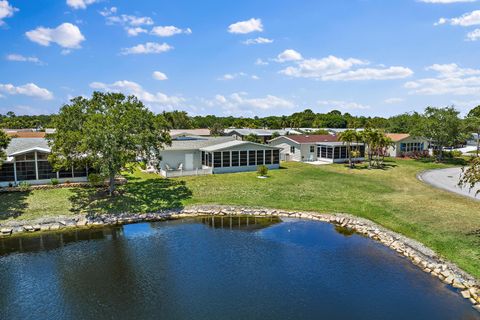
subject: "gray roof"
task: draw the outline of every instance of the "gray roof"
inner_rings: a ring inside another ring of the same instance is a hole
[[[201,148],[202,151],[211,152],[226,149],[233,148],[237,146],[244,145],[255,145],[263,147],[265,149],[279,149],[276,147],[270,146],[268,145],[251,142],[247,141],[234,140],[232,141],[226,142],[205,147]]]
[[[172,146],[166,146],[164,150],[168,151],[183,150],[193,150],[202,148],[217,144],[218,144],[234,140],[234,138],[230,136],[214,137],[209,137],[191,136],[186,139],[176,140],[172,140]]]
[[[11,141],[6,150],[7,156],[24,152],[31,150],[39,149],[44,150],[50,152],[50,147],[49,147],[46,139],[42,138],[12,138]]]

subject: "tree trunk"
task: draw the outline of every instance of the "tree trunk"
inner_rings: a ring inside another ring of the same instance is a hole
[[[480,147],[480,131],[478,132],[477,133],[477,143],[476,156],[479,157]]]
[[[109,195],[112,196],[113,196],[113,192],[115,191],[115,173],[110,173],[109,178]]]
[[[351,148],[350,143],[347,143],[347,148],[349,160],[349,166],[351,170],[353,168],[352,161],[351,152]]]

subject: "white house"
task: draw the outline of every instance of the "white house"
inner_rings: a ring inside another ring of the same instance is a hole
[[[72,168],[60,171],[54,171],[47,158],[51,151],[45,138],[33,137],[35,138],[12,138],[6,150],[7,158],[3,163],[0,169],[0,186],[3,187],[11,185],[16,185],[20,182],[25,181],[31,184],[46,184],[51,182],[51,179],[57,179],[61,182],[76,182],[87,181],[88,172],[88,168],[84,167],[76,168]]]
[[[340,163],[348,161],[347,145],[342,142],[338,141],[337,136],[331,135],[289,135],[287,136],[283,136],[273,139],[268,143],[272,146],[281,148],[280,155],[281,160],[288,161],[320,161]],[[354,160],[360,161],[364,160],[365,154],[365,147],[363,143],[352,143],[351,149],[360,151],[360,156]]]
[[[230,128],[224,130],[225,134],[233,137],[238,140],[243,140],[246,136],[253,135],[259,137],[266,144],[274,135],[278,135],[282,136],[290,134],[301,134],[293,129],[288,130],[282,129],[249,129],[251,128],[235,129]]]
[[[237,140],[230,136],[216,137],[185,136],[179,139],[173,139],[171,146],[167,146],[161,153],[160,170],[160,174],[166,177],[171,177],[191,175],[199,175],[234,172],[251,171],[256,170],[259,165],[265,165],[270,169],[278,169],[280,161],[279,148],[267,145],[245,141]]]
[[[407,156],[415,154],[428,154],[429,150],[429,144],[427,140],[423,138],[414,137],[409,134],[403,133],[397,133],[393,134],[385,134],[394,142],[394,146],[390,147],[387,152],[387,156],[398,157]]]

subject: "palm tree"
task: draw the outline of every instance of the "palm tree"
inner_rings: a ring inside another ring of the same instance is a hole
[[[349,167],[353,169],[354,165],[352,161],[352,150],[351,145],[352,143],[357,141],[358,139],[358,135],[356,131],[354,130],[349,130],[351,129],[343,131],[339,135],[339,141],[341,141],[345,144],[347,145],[347,149],[349,162]]]

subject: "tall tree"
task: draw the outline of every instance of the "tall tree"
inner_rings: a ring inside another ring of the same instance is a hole
[[[106,93],[94,92],[92,98],[77,97],[71,100],[71,104],[63,106],[55,120],[56,132],[49,138],[52,151],[50,159],[56,168],[62,168],[79,165],[90,165],[103,175],[109,178],[109,192],[111,196],[115,189],[115,177],[128,163],[135,162],[139,157],[147,161],[158,161],[162,147],[170,142],[170,138],[164,124],[134,96],[127,97],[119,93]]]
[[[215,136],[220,136],[224,135],[224,129],[223,125],[219,122],[217,122],[212,125],[212,126],[209,127],[210,133],[210,135]]]
[[[466,118],[465,119],[467,134],[476,133],[477,137],[476,138],[476,142],[477,146],[476,151],[476,155],[478,158],[480,151],[480,105],[470,110]]]
[[[346,144],[347,148],[349,163],[349,167],[353,169],[352,154],[352,143],[353,143],[359,140],[359,138],[356,130],[352,130],[350,129],[344,131],[340,133],[339,137],[339,141],[341,141],[345,144]]]
[[[421,116],[419,121],[411,131],[410,134],[416,137],[422,137],[429,140],[430,144],[434,145],[436,149],[437,160],[441,161],[443,158],[443,150],[445,147],[452,146],[459,142],[462,138],[462,125],[461,120],[459,117],[459,112],[453,107],[437,108],[431,107],[427,107],[423,115]]]
[[[5,151],[9,144],[11,140],[11,139],[5,132],[5,131],[0,129],[0,168],[7,156]]]

